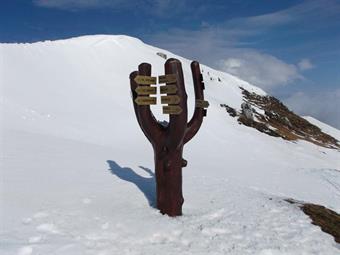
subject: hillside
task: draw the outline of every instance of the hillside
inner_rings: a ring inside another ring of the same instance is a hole
[[[240,86],[244,99],[243,108],[239,111],[225,104],[221,104],[221,107],[224,107],[231,117],[238,117],[238,122],[247,126],[255,128],[259,131],[274,137],[280,137],[288,141],[303,140],[310,142],[323,147],[334,149],[340,149],[340,144],[338,140],[316,125],[313,124],[306,119],[296,114],[287,108],[284,104],[274,97],[267,95],[259,95],[253,92],[251,93]]]
[[[164,59],[156,53],[178,58],[182,63],[188,96],[189,117],[193,114],[194,96],[189,61],[164,50],[147,45],[132,37],[99,35],[30,44],[0,44],[1,125],[2,176],[0,254],[178,254],[338,254],[339,248],[333,237],[321,231],[296,205],[285,202],[288,198],[322,205],[340,213],[340,153],[338,148],[339,131],[314,119],[306,118],[308,123],[333,140],[331,147],[299,137],[291,140],[269,135],[249,126],[239,124],[237,118],[229,116],[220,104],[225,104],[239,112],[245,99],[244,90],[262,97],[268,97],[264,91],[238,78],[202,65],[206,99],[211,103],[199,134],[184,149],[184,157],[189,163],[183,170],[184,216],[173,219],[163,216],[154,208],[153,152],[136,121],[130,96],[129,75],[142,61],[152,64],[152,74],[156,76],[164,73]],[[161,105],[151,107],[159,121],[168,119],[161,112]]]

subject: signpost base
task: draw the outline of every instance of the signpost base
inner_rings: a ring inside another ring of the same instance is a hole
[[[182,148],[177,150],[171,151],[164,153],[164,150],[155,150],[155,158],[156,180],[157,203],[157,207],[162,214],[166,214],[170,216],[177,216],[182,215],[182,207],[184,200],[182,192]]]

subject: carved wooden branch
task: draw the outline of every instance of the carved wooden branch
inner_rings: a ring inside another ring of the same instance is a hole
[[[195,105],[195,110],[192,118],[188,124],[187,127],[186,135],[185,136],[184,143],[186,143],[192,139],[196,134],[200,128],[203,121],[203,117],[206,116],[206,110],[203,108],[197,107],[197,105]],[[200,71],[200,67],[198,62],[194,60],[191,64],[192,75],[193,79],[195,95],[195,100],[204,100],[204,95],[203,90],[205,89],[203,81],[203,77]]]
[[[178,105],[182,108],[182,112],[177,115],[170,115],[170,119],[168,128],[167,133],[168,131],[167,142],[167,146],[169,150],[174,150],[178,148],[183,144],[183,140],[187,127],[187,96],[184,83],[183,73],[180,61],[176,59],[171,58],[166,61],[165,66],[165,74],[176,74],[176,78],[177,82],[176,84],[177,88],[177,94],[181,100]]]
[[[130,75],[130,81],[134,108],[137,119],[140,126],[145,135],[152,144],[153,144],[161,138],[162,134],[162,127],[157,121],[151,111],[149,105],[137,105],[135,101],[137,94],[135,90],[138,85],[134,80],[137,75],[141,75],[150,76],[151,74],[151,65],[147,63],[143,63],[138,66],[139,71],[132,72]]]

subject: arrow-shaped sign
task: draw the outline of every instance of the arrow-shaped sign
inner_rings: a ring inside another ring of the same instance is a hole
[[[161,104],[178,104],[181,100],[179,96],[177,95],[171,95],[169,96],[161,96]]]
[[[134,79],[134,80],[136,83],[144,85],[157,84],[157,77],[145,76],[137,75]]]
[[[156,94],[156,87],[146,86],[138,86],[135,90],[138,95],[147,95]]]
[[[201,108],[208,108],[209,106],[209,102],[204,100],[198,99],[196,101],[196,107]]]
[[[135,100],[135,101],[137,104],[138,105],[151,105],[156,104],[156,99],[158,98],[154,97],[149,97],[143,96],[145,97],[137,97]]]
[[[163,114],[172,114],[177,115],[181,113],[182,112],[182,108],[180,106],[176,105],[171,105],[173,106],[163,106]]]
[[[177,80],[177,78],[176,74],[168,74],[166,75],[162,75],[158,77],[159,79],[159,83],[175,83]]]
[[[163,94],[175,94],[177,91],[177,86],[175,85],[168,85],[164,86],[160,86],[160,93]]]

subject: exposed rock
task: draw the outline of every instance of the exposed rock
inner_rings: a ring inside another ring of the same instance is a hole
[[[265,133],[271,136],[277,137],[281,137],[280,136],[279,134],[264,123],[255,121],[245,117],[246,116],[242,115],[238,118],[238,122],[247,126],[252,127],[256,129],[261,132]]]
[[[311,218],[312,222],[312,224],[316,225],[320,227],[322,231],[332,235],[337,243],[340,243],[340,215],[333,211],[323,206],[315,204],[307,203],[305,203],[291,199],[287,199],[286,201],[292,204],[298,204],[302,211]]]
[[[245,102],[241,104],[242,113],[244,116],[246,118],[251,121],[255,120],[254,119],[253,114],[253,110],[250,104],[249,104]]]
[[[280,137],[284,139],[293,141],[298,139],[302,139],[323,147],[335,149],[340,149],[340,144],[338,140],[327,134],[322,132],[320,128],[310,123],[305,119],[297,115],[291,111],[281,102],[277,99],[271,96],[261,96],[255,93],[251,93],[243,88],[241,87],[245,102],[241,106],[242,111],[239,113],[233,108],[225,104],[221,104],[220,106],[225,108],[231,117],[238,117],[238,123],[254,128],[259,131],[274,137]],[[261,113],[257,112],[254,108],[263,110]]]
[[[267,127],[272,131],[267,131],[268,129],[257,128],[258,130],[271,135],[276,134],[286,140],[293,140],[302,139],[324,147],[336,149],[340,149],[340,145],[338,140],[327,134],[322,132],[320,128],[310,123],[305,119],[297,115],[291,111],[281,102],[277,99],[271,96],[261,96],[241,88],[245,99],[249,104],[254,105],[263,110],[265,114],[255,113],[256,119],[258,122],[265,123]],[[252,125],[253,127],[257,126],[259,125]]]
[[[224,104],[220,104],[221,107],[224,107],[231,117],[236,117],[238,115],[236,110],[234,108],[227,106],[229,105]]]
[[[286,117],[284,117],[283,120],[287,126],[289,126],[291,129],[293,127],[288,118]]]
[[[165,59],[167,59],[167,55],[166,54],[161,52],[157,52],[156,54],[161,57]]]

